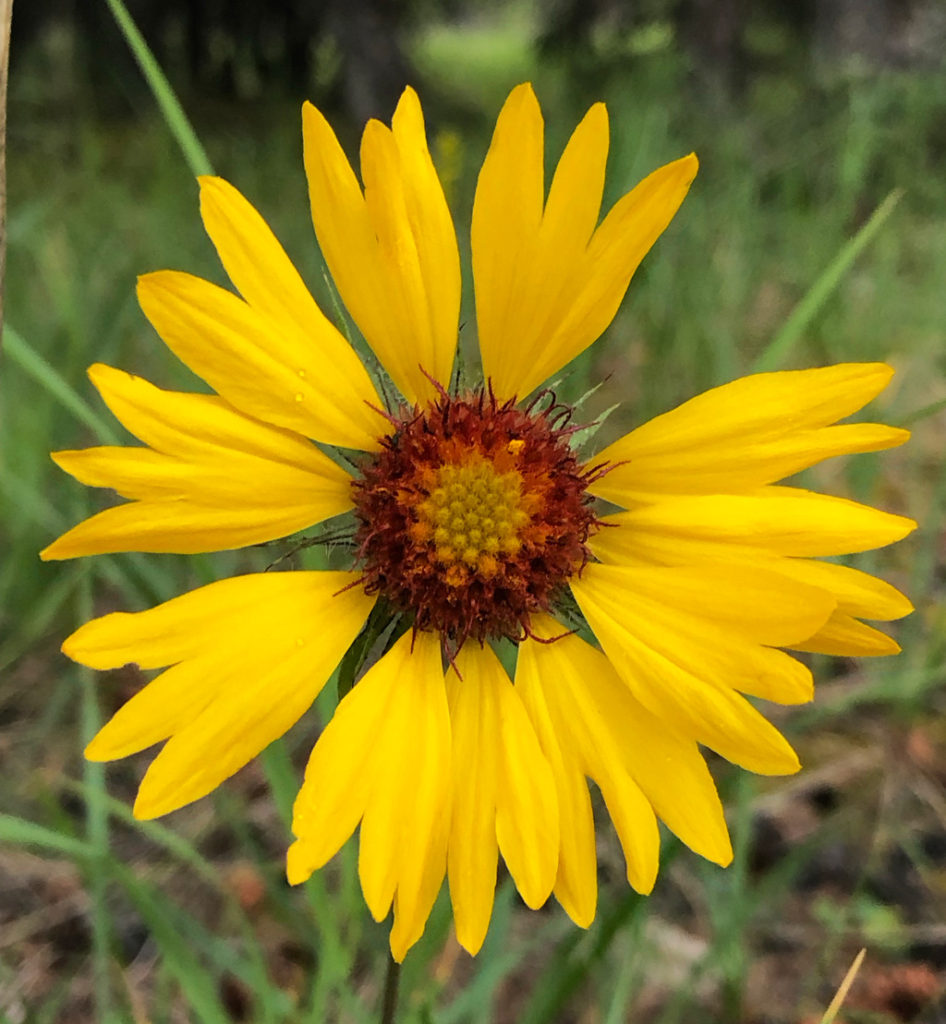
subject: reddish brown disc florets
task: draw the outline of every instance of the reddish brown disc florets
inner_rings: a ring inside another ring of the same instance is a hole
[[[379,453],[367,461],[354,485],[357,551],[367,593],[382,595],[402,612],[413,613],[415,630],[439,630],[454,651],[469,637],[481,640],[503,636],[518,638],[528,631],[531,615],[548,610],[564,592],[567,580],[580,571],[588,557],[586,542],[598,523],[586,488],[595,474],[581,466],[566,441],[571,430],[558,427],[563,407],[525,412],[481,392],[461,398],[446,396],[398,420]]]

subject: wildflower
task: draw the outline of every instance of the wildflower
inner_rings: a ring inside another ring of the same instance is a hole
[[[833,455],[886,449],[907,440],[904,430],[869,423],[837,424],[881,392],[893,372],[881,363],[754,375],[709,391],[622,437],[585,463],[573,448],[569,411],[536,388],[592,343],[610,324],[634,271],[681,204],[698,167],[692,154],[652,173],[598,221],[609,135],[605,106],[593,105],[566,146],[545,196],[542,117],[530,87],[524,84],[505,103],[479,177],[472,219],[473,270],[483,385],[452,386],[462,281],[455,232],[428,150],[419,99],[407,89],[389,127],[369,121],[361,145],[361,187],[322,114],[304,106],[305,161],[315,231],[337,290],[401,399],[386,403],[349,344],[319,309],[259,213],[226,181],[201,178],[202,220],[239,295],[183,273],[164,271],[140,279],[141,307],[169,348],[214,389],[213,395],[167,392],[121,370],[96,365],[90,375],[109,407],[143,445],[58,452],[57,464],[85,484],[112,488],[129,500],[70,529],[43,553],[47,559],[119,551],[206,552],[274,541],[338,515],[351,520],[351,569],[247,574],[209,584],[144,612],[108,614],[81,627],[62,647],[72,659],[101,670],[129,663],[163,671],[126,704],[88,745],[87,757],[107,761],[167,741],[144,776],[134,810],[141,819],[163,814],[207,794],[300,719],[355,641],[381,652],[339,706],[313,750],[295,808],[287,874],[297,883],[325,864],[360,825],[359,875],[371,914],[382,920],[394,905],[391,951],[400,960],[420,934],[446,874],[460,943],[475,954],[488,928],[500,852],[526,904],[537,908],[553,893],[576,924],[589,925],[597,903],[594,833],[587,778],[599,785],[624,850],[629,884],[642,893],[653,887],[658,865],[658,817],[695,852],[724,865],[732,854],[721,805],[698,744],[755,773],[797,771],[797,755],[746,696],[792,704],[812,698],[810,670],[781,648],[844,655],[891,655],[898,645],[862,619],[892,620],[911,611],[907,598],[874,576],[818,558],[881,547],[909,533],[911,520],[776,482]],[[504,639],[518,645],[513,679],[496,652]]]

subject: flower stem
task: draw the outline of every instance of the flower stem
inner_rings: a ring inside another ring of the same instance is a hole
[[[383,995],[380,1024],[394,1024],[396,1016],[400,971],[401,965],[389,953]]]

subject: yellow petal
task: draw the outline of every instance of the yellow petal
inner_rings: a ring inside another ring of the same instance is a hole
[[[156,451],[185,460],[210,459],[218,448],[225,447],[232,452],[303,469],[322,465],[321,452],[297,432],[276,427],[244,414],[217,396],[163,390],[136,375],[102,364],[93,364],[88,371],[90,379],[113,414],[137,438]]]
[[[747,495],[714,494],[672,499],[603,518],[608,525],[591,539],[591,547],[597,556],[615,562],[639,560],[645,552],[657,556],[691,540],[718,543],[719,561],[729,560],[724,545],[748,546],[762,553],[805,557],[837,555],[868,550],[900,540],[917,526],[912,520],[848,500],[795,488],[769,487]]]
[[[167,739],[196,719],[219,695],[219,668],[212,654],[186,660],[163,671],[126,702],[99,731],[86,747],[84,756],[91,761],[112,761],[131,755]]]
[[[230,511],[224,508],[203,508],[194,504],[169,500],[161,502],[135,502],[108,509],[89,518],[68,531],[41,552],[43,560],[72,558],[85,555],[123,551],[188,554],[233,549],[290,535],[319,521],[312,505],[274,508],[248,506]]]
[[[461,653],[464,659],[462,681],[453,670],[448,670],[446,680],[452,735],[453,799],[448,857],[448,879],[458,942],[473,956],[479,950],[487,932],[494,900],[498,855],[496,832],[496,802],[501,755],[499,747],[501,737],[495,727],[498,713],[491,677],[483,678],[479,659],[469,657],[466,646]]]
[[[625,857],[627,882],[638,892],[645,894],[650,893],[656,880],[658,870],[660,841],[656,818],[653,809],[636,783],[630,776],[626,776],[614,785],[615,777],[602,771],[603,782],[602,793]]]
[[[632,464],[619,465],[590,488],[598,495],[619,504],[631,506],[639,502],[661,501],[674,495],[748,491],[790,476],[827,458],[845,454],[875,451],[903,444],[910,434],[902,429],[872,424],[850,424],[797,432],[791,436],[750,444],[737,444],[696,452],[684,451],[637,459],[631,454]],[[615,456],[618,449],[606,450]]]
[[[306,623],[322,614],[332,617],[336,606],[345,621],[346,609],[356,607],[366,615],[374,603],[357,587],[347,588],[360,577],[354,572],[293,572],[243,575],[218,581],[177,597],[145,611],[134,613],[111,613],[84,624],[62,643],[62,651],[71,659],[99,671],[133,663],[144,669],[158,668],[199,656],[216,647],[227,647],[241,623],[259,621],[269,625],[280,622],[278,614],[271,618],[268,609],[294,605],[299,609],[287,619],[287,628],[298,621]]]
[[[438,635],[419,632],[413,639],[414,646],[410,677],[401,679],[397,695],[413,712],[413,725],[400,738],[405,768],[400,803],[402,810],[400,835],[389,837],[389,845],[403,850],[395,899],[394,918],[390,940],[391,955],[400,962],[409,948],[420,938],[445,875],[451,810],[451,734]]]
[[[790,555],[813,556],[854,553],[885,546],[902,539],[916,529],[917,524],[914,520],[877,509],[856,502],[803,489],[785,486],[766,486],[749,496],[760,496],[765,501],[785,501],[787,510],[802,524],[800,529],[793,531],[784,524],[782,530],[776,529],[772,544],[781,552]],[[807,524],[811,534],[815,533],[819,520],[822,524],[822,534],[807,543],[798,535]],[[850,535],[847,542],[841,536],[845,531]]]
[[[643,893],[650,892],[656,879],[659,860],[659,835],[653,810],[633,775],[627,770],[620,743],[595,723],[589,727],[587,706],[575,708],[568,695],[555,689],[556,682],[546,685],[548,703],[556,717],[557,733],[573,750],[583,771],[598,784],[619,838],[625,858],[628,883],[636,890]],[[536,671],[546,673],[551,666],[540,654],[537,660]],[[566,718],[562,711],[566,709],[578,718]]]
[[[702,516],[708,506],[736,517],[739,508],[755,507],[759,498],[713,496],[708,498],[678,499],[603,518],[604,523],[612,528],[602,530],[591,539],[590,546],[595,555],[605,563],[627,567],[652,565],[693,566],[705,563],[781,575],[831,594],[838,604],[836,613],[879,620],[899,619],[914,609],[906,597],[883,580],[846,566],[799,557],[787,557],[762,546],[754,547],[744,543],[729,519],[721,530],[707,529]],[[884,653],[891,653],[891,642],[885,645]],[[814,522],[812,527],[817,531],[821,524]],[[759,543],[762,537],[751,538]]]
[[[106,510],[73,528],[42,552],[43,559],[128,550],[189,553],[234,548],[286,536],[351,508],[351,476],[301,436],[249,419],[215,396],[165,392],[132,375],[99,364],[89,374],[119,418],[158,449],[104,447],[55,453],[52,457],[60,467],[87,485],[112,488],[135,503]]]
[[[205,725],[222,724],[246,694],[257,699],[268,673],[278,666],[273,659],[282,659],[297,675],[286,684],[299,691],[294,701],[312,700],[367,616],[373,602],[357,589],[333,596],[357,577],[353,573],[283,573],[237,577],[214,583],[141,613],[113,613],[85,624],[64,643],[63,650],[75,660],[101,669],[135,662],[146,669],[176,662],[122,706],[89,744],[85,755],[93,760],[110,760],[129,755],[173,735],[182,735],[200,718]],[[203,752],[197,739],[192,754],[197,760],[221,761],[213,770],[225,770],[229,758],[250,743],[243,722],[233,722],[231,735],[208,739]],[[317,625],[325,615],[337,616],[339,634],[325,637]],[[194,779],[168,798],[177,807],[198,796],[183,798]],[[208,791],[257,753],[255,749],[203,791]],[[306,707],[285,710],[288,717],[299,717]],[[213,745],[233,747],[223,758]],[[194,770],[205,778],[205,764]]]
[[[834,455],[893,447],[909,439],[906,431],[873,424],[827,425],[858,410],[886,386],[894,370],[883,364],[842,364],[827,368],[751,375],[711,390],[654,419],[610,445],[597,458],[614,464],[614,468],[592,486],[593,493],[627,506],[669,494],[732,493],[768,484]]]
[[[499,396],[523,395],[532,388],[519,389],[526,376],[537,374],[537,383],[547,374],[535,364],[546,360],[550,341],[562,319],[568,315],[576,286],[576,276],[598,219],[608,150],[608,120],[604,104],[594,104],[573,134],[556,168],[545,209],[542,214],[542,127],[537,105],[529,87],[519,87],[503,110],[480,182],[474,214],[474,259],[480,344],[485,374]],[[529,202],[525,210],[508,211],[503,190],[520,177]],[[501,177],[504,162],[513,166],[505,180]],[[541,224],[534,221],[534,203],[537,198]],[[510,212],[526,223],[507,219]],[[511,260],[510,250],[518,250],[518,258]],[[515,159],[521,151],[526,159]]]
[[[553,768],[556,780],[556,791],[559,807],[562,838],[558,871],[553,892],[557,900],[575,924],[584,928],[590,927],[595,915],[597,895],[596,850],[594,822],[590,796],[585,778],[574,766],[566,768],[564,763]]]
[[[835,605],[829,594],[792,583],[785,577],[735,566],[692,569],[626,570],[604,566],[587,567],[581,587],[592,587],[594,599],[636,636],[693,675],[724,688],[733,687],[751,695],[787,704],[803,703],[812,699],[813,687],[810,670],[795,659],[762,643],[787,645],[806,640],[826,621]]]
[[[398,963],[402,962],[408,951],[421,937],[442,885],[445,872],[446,852],[448,841],[448,813],[434,823],[426,856],[421,864],[415,899],[409,902],[404,897],[400,888],[395,895],[393,923],[389,941],[392,956]]]
[[[574,753],[568,746],[559,728],[558,720],[552,717],[538,660],[533,656],[540,645],[525,641],[520,647],[516,670],[516,688],[526,708],[554,778],[560,821],[560,844],[558,870],[554,888],[556,898],[574,922],[581,927],[588,927],[594,919],[597,895],[596,843],[590,798],[584,774]],[[533,621],[533,629],[541,628],[541,618]],[[557,636],[564,628],[552,622]]]
[[[137,818],[154,818],[202,797],[236,772],[274,740],[280,737],[306,712],[361,627],[364,617],[363,598],[356,614],[332,604],[333,630],[329,638],[311,622],[299,623],[297,633],[286,638],[274,634],[275,627],[256,637],[257,647],[245,651],[242,645],[231,645],[229,664],[221,656],[206,668],[219,674],[212,684],[218,688],[216,699],[192,720],[176,730],[146,772],[133,809]],[[290,615],[280,616],[282,629],[291,623]],[[301,635],[303,625],[308,625],[308,635]]]
[[[291,884],[303,881],[338,850],[362,818],[359,871],[369,908],[377,919],[383,917],[394,895],[395,921],[391,936],[392,953],[399,961],[421,934],[445,873],[450,807],[450,726],[437,635],[428,633],[408,634],[401,638],[344,699],[314,749],[294,808],[293,829],[298,841],[290,848],[287,871]],[[390,807],[381,802],[382,796],[393,802]]]
[[[135,661],[143,667],[176,664],[129,701],[94,738],[86,754],[99,761],[121,756],[172,735],[146,774],[135,806],[138,817],[155,817],[195,800],[229,777],[269,743],[287,730],[307,709],[362,626],[373,602],[356,587],[339,594],[338,590],[354,580],[354,573],[294,573],[235,577],[199,589],[148,611],[133,614],[117,613],[87,623],[63,644],[66,654],[83,663],[107,668]],[[190,685],[193,690],[188,707],[193,715],[182,720],[179,707],[170,706]],[[319,623],[331,618],[334,630],[326,632]]]
[[[913,612],[912,603],[901,593],[885,581],[856,569],[834,563],[795,558],[777,560],[772,566],[773,570],[784,573],[809,585],[820,587],[833,595],[838,603],[838,612],[853,616],[884,621],[896,620]]]
[[[366,449],[377,448],[377,437],[385,432],[384,420],[361,403],[350,403],[351,381],[345,377],[345,368],[328,361],[311,340],[288,332],[233,294],[199,278],[181,272],[161,271],[140,277],[137,294],[143,311],[169,348],[233,406],[253,417],[327,443]],[[371,430],[372,416],[377,426]]]
[[[607,585],[608,581],[590,570],[604,567],[588,566],[582,579],[570,585],[581,609],[615,670],[639,702],[672,728],[710,747],[732,762],[760,774],[787,774],[798,770],[798,759],[784,738],[747,701],[713,676],[725,668],[745,671],[739,660],[740,654],[761,664],[752,668],[765,670],[786,689],[796,685],[780,666],[763,656],[767,654],[791,660],[780,652],[729,643],[723,652],[693,641],[655,623],[634,617],[628,622],[627,610],[637,603],[622,589]],[[751,678],[739,678],[736,684],[741,688],[750,686]],[[679,662],[697,667],[698,675]]]
[[[496,836],[504,859],[526,904],[534,908],[542,905],[551,893],[557,870],[559,839],[558,811],[553,778],[521,701],[495,654],[489,647],[479,649],[467,644],[458,656],[457,664],[466,685],[467,677],[476,681],[472,684],[493,691],[481,711],[490,716],[486,723],[494,738],[490,746],[498,755],[499,784],[496,795]]]
[[[392,132],[378,122],[368,122],[362,144],[362,171],[365,187],[364,196],[332,129],[311,103],[303,107],[304,152],[314,227],[324,256],[343,301],[368,342],[400,390],[414,404],[436,394],[425,372],[444,384],[449,381],[457,339],[460,293],[460,267],[455,235],[443,192],[428,151],[421,109],[415,93],[408,88],[399,103]]]
[[[502,110],[477,183],[471,233],[478,330],[484,373],[499,398],[523,397],[585,349],[605,330],[616,312],[635,269],[677,210],[697,170],[693,155],[656,171],[616,204],[596,231],[608,148],[608,118],[603,104],[594,104],[573,134],[560,161],[543,211],[543,122],[531,85],[514,88]]]
[[[311,103],[305,102],[302,109],[304,156],[313,224],[323,256],[341,296],[369,344],[385,335],[383,303],[378,299],[381,287],[380,257],[360,186],[332,128],[322,114]]]
[[[191,478],[199,474],[199,470],[183,461],[143,447],[103,446],[79,450],[69,450],[50,453],[51,457],[58,467],[86,486],[112,488],[124,498],[141,499],[181,498],[190,487],[199,486],[200,480],[192,482]],[[224,449],[223,458],[230,454]]]
[[[322,383],[326,387],[321,399],[329,408],[320,411],[331,424],[332,436],[316,435],[320,440],[353,448],[374,449],[380,425],[367,403],[380,406],[380,400],[361,361],[340,332],[326,319],[283,249],[259,213],[233,186],[219,177],[200,177],[201,217],[229,277],[249,305],[271,323],[275,333],[291,341],[296,352],[307,353],[307,361],[298,365],[307,378],[313,354],[318,360],[318,372],[310,384],[317,390]],[[331,368],[330,379],[325,380],[325,367]]]
[[[551,894],[557,872],[559,837],[558,809],[553,778],[522,705],[511,685],[501,691],[500,708],[503,730],[503,785],[499,790],[496,827],[500,849],[525,904],[537,910]]]
[[[565,257],[565,261],[582,255],[593,235],[598,220],[605,179],[609,128],[607,111],[604,103],[596,103],[588,111],[571,136],[559,161],[550,188],[542,219],[540,242],[546,258],[556,247]]]
[[[388,704],[383,729],[378,737],[361,736],[360,744],[376,743],[380,769],[365,808],[360,834],[359,873],[365,898],[376,920],[383,919],[397,891],[398,938],[391,941],[413,944],[422,932],[436,891],[431,895],[428,874],[434,871],[438,890],[446,868],[446,826],[442,819],[449,814],[450,788],[450,729],[438,636],[430,633],[406,634],[383,660],[392,660],[401,677]]]
[[[900,652],[900,646],[888,635],[841,612],[836,612],[820,630],[806,641],[792,645],[796,650],[827,654],[834,656],[844,656],[853,657],[894,655]]]
[[[376,747],[373,755],[383,768],[375,771],[373,785],[365,806],[359,837],[359,877],[366,904],[375,920],[382,921],[390,910],[405,858],[414,852],[404,848],[401,825],[405,815],[404,796],[416,783],[410,762],[403,751],[404,737],[412,735],[416,710],[408,701],[400,699],[401,694],[395,693],[387,702],[387,709],[381,732],[374,734],[362,733],[355,742],[362,746],[370,744]],[[396,656],[404,672],[417,672],[416,666],[410,662],[409,640],[403,640]]]
[[[400,641],[374,665],[343,699],[317,741],[308,761],[303,784],[294,803],[292,829],[297,840],[288,851],[287,873],[290,884],[299,884],[327,862],[351,836],[364,813],[377,779],[383,777],[390,767],[385,755],[396,741],[394,733],[386,728],[401,674],[410,671],[410,644],[408,636]],[[398,851],[392,847],[388,855],[396,864]]]
[[[409,87],[404,90],[392,119],[392,132],[397,148],[408,225],[416,247],[423,287],[430,335],[429,350],[417,356],[428,373],[444,384],[448,381],[456,350],[461,292],[461,271],[455,230],[442,188],[427,146],[426,131],[420,103],[415,91]],[[429,381],[417,375],[416,366],[407,366],[420,394],[431,395]],[[414,338],[419,333],[414,327]]]
[[[668,450],[686,450],[705,447],[709,442],[744,438],[779,437],[801,430],[826,426],[853,413],[865,405],[886,387],[895,371],[883,363],[846,363],[820,368],[748,375],[698,395],[675,409],[651,420],[627,436],[634,439],[634,448],[641,455]]]
[[[603,654],[576,636],[567,636],[548,645],[528,641],[520,648],[520,659],[526,651],[548,693],[548,706],[554,711],[558,733],[576,747],[588,772],[600,785],[603,793],[621,788],[624,776],[630,776],[673,832],[698,853],[724,865],[733,858],[721,805],[713,781],[693,740],[679,734],[636,701]],[[534,624],[538,636],[554,636],[561,629],[553,620],[543,619]]]
[[[601,598],[607,593],[615,609],[621,608],[621,599],[631,606],[646,603],[648,615],[660,616],[662,606],[668,610],[701,619],[750,642],[775,646],[783,646],[811,635],[825,622],[836,606],[833,597],[823,591],[766,570],[739,566],[702,565],[686,567],[647,567],[627,568],[594,564],[587,566],[578,585],[590,584]]]
[[[514,354],[522,340],[513,333],[520,322],[517,286],[524,269],[534,257],[543,214],[544,182],[543,121],[532,87],[527,82],[513,89],[500,112],[486,157],[479,173],[474,200],[471,229],[472,262],[475,287],[477,328],[486,377],[490,378],[494,391],[500,399],[511,397],[519,388],[518,356]],[[513,352],[505,353],[511,344]]]
[[[637,267],[669,224],[685,197],[699,168],[697,158],[691,154],[654,171],[614,205],[594,234],[573,275],[568,308],[542,346],[535,351],[536,361],[523,367],[524,375],[517,383],[516,393],[524,395],[569,362],[598,338],[613,320]]]
[[[430,383],[423,377],[423,370],[441,382],[449,380],[455,345],[455,328],[452,337],[448,332],[444,353],[438,353],[432,322],[420,253],[422,240],[413,234],[403,184],[400,177],[400,159],[393,133],[379,121],[369,121],[362,136],[361,163],[367,210],[375,231],[382,267],[397,268],[397,282],[391,288],[388,308],[388,335],[394,335],[402,344],[384,343],[379,356],[395,382],[413,399],[429,391]]]

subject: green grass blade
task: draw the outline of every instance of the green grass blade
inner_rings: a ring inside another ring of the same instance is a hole
[[[856,235],[845,244],[791,313],[785,323],[753,365],[753,372],[772,371],[783,365],[811,322],[862,252],[873,239],[890,216],[902,197],[904,191],[897,189],[887,195]]]
[[[196,176],[213,174],[213,168],[207,155],[168,80],[127,10],[122,0],[105,0],[112,13],[156,99],[167,126],[177,142],[192,173]]]
[[[312,1020],[322,1019],[332,991],[343,986],[352,968],[354,951],[346,940],[346,923],[343,907],[328,891],[324,873],[317,872],[303,884],[311,921],[314,926],[312,934],[318,965],[312,983],[310,995]],[[286,827],[288,839],[291,825],[293,803],[301,781],[293,768],[285,740],[276,740],[261,753],[261,761],[279,813]]]
[[[83,777],[86,788],[86,838],[92,853],[86,865],[87,882],[91,906],[94,994],[98,1020],[106,1021],[110,1018],[111,998],[111,922],[107,903],[109,839],[109,828],[103,764],[85,760],[83,764]],[[79,666],[78,671],[81,689],[80,715],[83,747],[91,740],[101,725],[97,681],[92,670]],[[91,573],[86,571],[80,579],[77,611],[80,624],[93,617]]]
[[[0,843],[18,846],[36,846],[47,852],[65,856],[79,860],[84,860],[92,856],[92,849],[87,842],[46,827],[9,814],[0,814]]]
[[[14,328],[8,324],[3,327],[3,345],[6,356],[37,382],[61,405],[92,430],[101,441],[111,444],[118,444],[118,437],[109,424],[98,416],[79,394]]]
[[[262,992],[267,984],[267,966],[261,949],[256,939],[252,924],[219,866],[205,858],[195,846],[183,836],[157,821],[144,821],[134,818],[131,808],[126,803],[105,794],[104,803],[111,817],[136,830],[157,846],[161,847],[213,889],[225,905],[231,918],[235,921],[244,942],[246,958],[244,977],[254,979],[254,992]],[[67,779],[63,783],[65,788],[81,795],[85,800],[89,800],[89,788],[86,783]]]
[[[215,979],[194,954],[196,948],[207,950],[206,942],[195,945],[197,922],[191,920],[184,929],[177,915],[172,913],[170,907],[163,895],[121,865],[113,865],[113,871],[148,927],[150,933],[162,954],[163,966],[179,985],[186,999],[193,1020],[214,1024],[228,1024],[229,1018],[219,1000]]]
[[[646,899],[629,890],[605,912],[600,914],[592,930],[589,930],[590,942],[583,941],[586,935],[576,929],[563,941],[549,958],[546,967],[533,989],[530,1001],[520,1019],[523,1024],[536,1024],[561,1018],[568,1001],[585,981],[594,966],[603,960],[618,930],[629,926],[637,916],[646,912]]]
[[[18,628],[6,639],[0,643],[0,671],[8,667],[37,643],[47,631],[61,610],[69,600],[83,570],[77,566],[65,571],[47,587],[44,588],[38,599],[22,618]],[[0,595],[4,596],[4,590],[13,588],[0,588]]]
[[[518,970],[537,946],[554,946],[554,937],[546,943],[542,941],[545,932],[540,928],[536,929],[529,942],[518,943],[509,935],[517,898],[514,886],[508,878],[498,889],[486,941],[475,962],[475,972],[453,998],[449,1005],[438,1011],[438,1024],[488,1024],[495,1018],[496,1000],[504,982]],[[411,969],[411,961],[407,960],[406,972]]]
[[[146,556],[134,553],[125,553],[118,556],[100,556],[97,567],[100,578],[133,599],[146,604],[165,600],[178,590],[171,572],[154,563]],[[18,477],[0,460],[0,497],[4,498],[24,515],[48,532],[48,540],[64,531],[71,523],[51,501],[32,486]]]
[[[897,420],[896,425],[908,428],[946,409],[946,398],[924,406],[916,410],[901,417]]]
[[[124,824],[137,830],[150,841],[161,847],[219,892],[224,899],[232,899],[232,895],[223,882],[223,877],[219,868],[202,856],[195,846],[178,833],[156,821],[144,821],[134,818],[131,808],[122,801],[106,795],[105,804],[110,815]],[[90,793],[88,785],[84,782],[64,780],[64,787],[80,794],[88,801]],[[238,904],[234,903],[234,908],[238,908]]]

